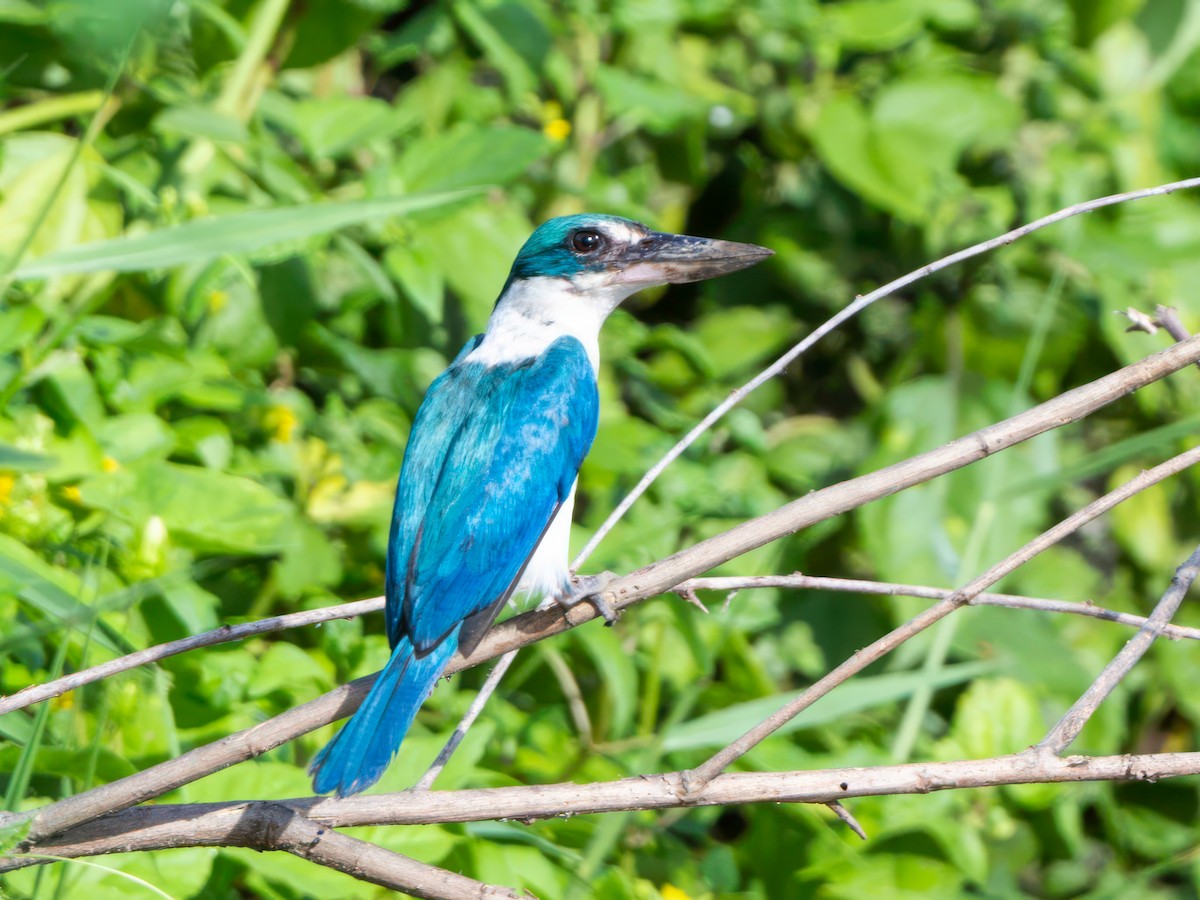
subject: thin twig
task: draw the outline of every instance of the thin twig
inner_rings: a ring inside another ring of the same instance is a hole
[[[745,522],[614,581],[603,595],[612,606],[622,608],[630,598],[663,592],[722,563],[811,525],[965,466],[1045,432],[1077,420],[1157,379],[1200,360],[1200,337],[1193,337],[1090,383],[1064,393],[1033,408],[937,448],[864,475],[812,492],[756,519]],[[590,619],[596,614],[587,608],[579,611]]]
[[[639,775],[614,781],[588,784],[564,783],[450,791],[400,792],[338,799],[308,798],[273,802],[326,827],[455,823],[504,819],[522,821],[588,814],[766,802],[826,804],[861,797],[900,795],[1032,783],[1064,783],[1094,781],[1151,781],[1200,774],[1200,752],[1063,758],[1030,749],[1020,753],[983,760],[914,763],[869,767],[777,772],[738,772],[719,775],[698,793],[687,792],[684,772]],[[91,821],[35,846],[37,851],[68,857],[192,846],[223,846],[234,824],[250,810],[267,802],[228,802],[141,806]],[[37,860],[13,856],[0,859],[0,872],[37,864]]]
[[[824,804],[860,838],[865,841],[868,840],[865,830],[849,810],[840,802],[835,800]]]
[[[518,651],[514,649],[503,654],[495,663],[473,701],[448,740],[434,761],[411,790],[416,791],[429,790],[480,714],[494,691],[516,657]]]
[[[1175,308],[1160,304],[1156,306],[1156,313],[1155,322],[1165,330],[1177,341],[1185,340],[1191,335],[1184,326]]]
[[[816,329],[772,364],[741,387],[734,391],[693,428],[654,465],[605,520],[571,564],[572,570],[577,570],[633,504],[667,467],[728,411],[761,385],[782,372],[798,357],[825,335],[873,303],[935,273],[965,260],[1009,244],[1040,229],[1071,217],[1105,207],[1131,201],[1170,194],[1177,190],[1200,187],[1200,177],[1178,181],[1150,188],[1105,196],[1070,206],[991,239],[956,252],[896,279],[865,295],[860,296]]]
[[[248,623],[221,627],[194,636],[160,644],[0,698],[0,716],[51,698],[98,680],[181,653],[265,633],[324,623],[336,619],[348,619],[383,610],[383,596],[334,606],[271,617]],[[698,590],[731,591],[771,587],[940,599],[953,593],[950,589],[842,578],[796,574],[786,575],[717,577],[689,579],[671,589],[707,614],[708,610],[694,593]],[[971,605],[1025,609],[1085,616],[1134,627],[1144,626],[1146,617],[1103,608],[1093,604],[986,592],[973,600]],[[449,755],[445,747],[431,767],[436,775],[465,736],[464,722],[467,728],[475,721],[496,685],[511,663],[506,654],[499,659],[466,715],[454,734]],[[1200,640],[1200,628],[1169,624],[1159,634],[1171,640],[1185,639]],[[428,772],[414,789],[427,789],[432,783]]]
[[[1119,488],[1099,498],[1032,540],[962,588],[862,650],[858,651],[795,698],[685,776],[685,782],[689,790],[697,790],[779,728],[853,675],[973,599],[987,588],[1078,529],[1132,496],[1200,461],[1200,447],[1192,449],[1140,474]]]
[[[274,631],[322,623],[337,619],[346,619],[383,609],[384,597],[377,597],[313,610],[307,610],[236,625],[226,625],[204,633],[157,645],[99,664],[39,685],[30,686],[6,697],[0,697],[0,715],[52,698],[98,680],[192,650]]]
[[[464,715],[434,761],[411,790],[428,790],[442,771],[482,711],[516,658],[519,648],[513,648],[500,656]],[[556,608],[560,605],[552,598],[546,597],[537,607],[538,612]]]
[[[821,576],[810,576],[797,573],[789,575],[711,577],[690,579],[673,588],[674,592],[709,590],[725,592],[759,588],[779,588],[939,599],[951,596],[954,590],[927,586]],[[999,607],[1071,614],[1095,618],[1137,628],[1148,626],[1145,617],[1104,608],[1089,602],[1076,602],[1009,594],[984,592],[972,599],[969,605]],[[1160,636],[1173,640],[1183,639],[1200,640],[1200,629],[1171,624],[1157,627],[1149,626]]]
[[[1192,584],[1200,573],[1200,547],[1176,570],[1167,590],[1155,607],[1145,626],[1131,638],[1091,685],[1038,745],[1039,749],[1059,754],[1074,741],[1099,706],[1149,649],[1156,637],[1156,632],[1173,618]]]
[[[594,747],[593,731],[589,714],[578,682],[562,655],[551,646],[543,651],[548,665],[558,681],[567,703],[574,724],[584,747]]]

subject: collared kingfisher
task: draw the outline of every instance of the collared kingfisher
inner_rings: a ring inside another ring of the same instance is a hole
[[[565,606],[589,599],[611,624],[612,612],[599,598],[597,580],[570,578],[568,544],[578,470],[597,432],[599,331],[607,316],[627,297],[648,286],[699,281],[752,266],[773,252],[755,245],[654,232],[638,222],[608,215],[584,214],[554,218],[538,227],[520,250],[483,334],[470,339],[450,366],[431,385],[414,419],[399,479],[389,538],[386,578],[386,627],[392,654],[358,711],[311,764],[316,793],[354,794],[376,783],[397,751],[418,710],[455,652],[471,653],[514,591],[553,597]]]

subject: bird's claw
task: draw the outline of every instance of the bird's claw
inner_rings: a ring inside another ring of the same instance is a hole
[[[613,626],[619,615],[603,597],[602,593],[617,576],[614,572],[607,571],[594,575],[585,576],[575,575],[571,576],[568,590],[555,596],[555,601],[566,610],[582,601],[589,602],[605,620],[606,626]]]

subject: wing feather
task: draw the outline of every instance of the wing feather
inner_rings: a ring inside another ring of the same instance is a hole
[[[489,608],[509,592],[556,510],[565,499],[596,433],[598,400],[594,374],[581,343],[564,336],[536,357],[512,366],[487,366],[458,359],[432,386],[415,420],[400,479],[388,558],[388,626],[392,642],[407,633],[418,653],[428,652],[465,619]]]

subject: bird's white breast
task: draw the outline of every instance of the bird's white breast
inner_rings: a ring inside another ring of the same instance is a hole
[[[567,498],[562,504],[535,551],[529,560],[517,586],[517,592],[543,597],[564,593],[569,585],[569,545],[576,486],[573,484]]]

